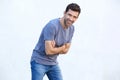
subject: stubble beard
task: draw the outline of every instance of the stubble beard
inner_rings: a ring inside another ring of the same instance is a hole
[[[67,28],[73,24],[72,20],[71,22],[72,23],[68,25],[68,21],[67,23],[68,19],[64,19],[64,24],[65,28]]]
[[[71,25],[67,25],[67,21],[68,20],[64,19],[64,25],[66,29]]]

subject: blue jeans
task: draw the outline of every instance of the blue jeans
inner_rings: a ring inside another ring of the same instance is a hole
[[[44,65],[37,63],[34,61],[32,61],[31,64],[31,70],[32,76],[32,80],[43,80],[43,78],[45,75],[46,74],[49,79],[50,80],[64,80],[62,78],[61,71],[58,65]]]

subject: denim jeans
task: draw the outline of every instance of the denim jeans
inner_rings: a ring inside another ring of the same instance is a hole
[[[43,78],[46,74],[48,78],[50,80],[64,80],[62,78],[61,71],[58,65],[44,65],[37,63],[34,61],[32,61],[31,64],[31,70],[32,76],[32,80],[43,80]]]

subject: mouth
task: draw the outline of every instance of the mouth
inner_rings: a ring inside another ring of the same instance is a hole
[[[68,24],[72,24],[72,21],[68,21]]]
[[[64,21],[64,25],[67,27],[71,26],[73,23],[74,22],[68,19],[67,19],[65,20]]]
[[[72,25],[74,23],[70,20],[68,20],[67,23],[68,25]]]

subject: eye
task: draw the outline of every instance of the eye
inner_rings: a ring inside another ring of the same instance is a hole
[[[69,17],[73,17],[75,19],[79,18],[78,17],[71,14],[68,14]]]
[[[73,15],[69,14],[67,14],[71,17]]]
[[[79,17],[76,16],[72,16],[76,19]]]

